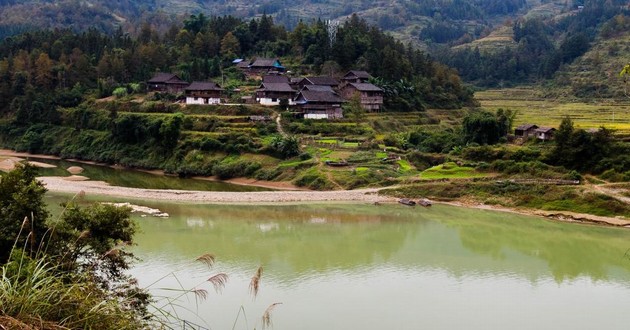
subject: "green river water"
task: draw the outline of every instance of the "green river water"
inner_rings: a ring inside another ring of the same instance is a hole
[[[272,206],[171,204],[162,202],[135,202],[169,212],[171,218],[142,217],[135,215],[141,230],[133,250],[140,259],[131,272],[157,296],[173,296],[175,288],[202,288],[209,291],[208,298],[197,303],[193,295],[179,300],[176,310],[180,317],[210,329],[262,329],[261,317],[269,304],[281,302],[272,313],[273,329],[630,329],[630,259],[625,255],[630,247],[630,230],[555,222],[527,216],[438,205],[428,208],[411,208],[399,205],[308,204]],[[256,300],[248,292],[249,281],[260,264],[265,268]],[[216,293],[206,279],[219,272],[229,274],[229,280],[222,292]],[[212,269],[193,260],[204,253],[214,253],[218,260]],[[59,202],[59,196],[48,196],[49,203]]]

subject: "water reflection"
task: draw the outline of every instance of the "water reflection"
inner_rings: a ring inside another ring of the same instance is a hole
[[[141,219],[143,234],[139,239],[138,252],[150,254],[159,251],[175,258],[193,258],[198,254],[210,251],[231,262],[247,264],[266,264],[279,266],[287,274],[277,274],[295,278],[314,270],[324,272],[328,269],[355,269],[389,264],[403,268],[445,269],[457,277],[468,273],[504,273],[517,274],[533,281],[551,275],[556,282],[587,276],[595,280],[614,278],[629,280],[630,260],[622,258],[630,245],[630,230],[558,223],[518,215],[440,206],[429,209],[415,209],[396,206],[338,205],[319,206],[307,205],[280,206],[166,205],[161,204],[160,208],[174,216],[169,219]],[[163,245],[169,245],[169,251],[164,251]]]

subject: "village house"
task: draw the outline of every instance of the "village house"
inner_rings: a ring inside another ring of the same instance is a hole
[[[299,88],[300,90],[305,87],[304,86],[308,85],[329,86],[333,89],[337,89],[339,86],[339,81],[333,77],[327,76],[315,76],[313,77],[305,77],[301,79],[298,83]]]
[[[372,76],[367,72],[366,71],[352,70],[342,77],[342,81],[345,83],[367,83]]]
[[[285,68],[277,58],[257,58],[247,66],[247,73],[250,75],[263,75],[271,73],[275,73],[284,72]]]
[[[221,98],[223,90],[220,86],[213,82],[194,82],[189,86],[185,88],[186,100],[186,104],[217,104],[221,103]]]
[[[528,139],[528,138],[536,135],[536,129],[538,129],[538,126],[534,124],[524,124],[515,128],[515,130],[514,134],[517,138],[521,138],[524,140]]]
[[[147,81],[148,90],[153,91],[175,93],[182,92],[189,84],[189,83],[180,79],[177,75],[170,73],[155,73],[154,77]]]
[[[343,118],[343,112],[341,106],[344,101],[338,94],[328,91],[320,91],[302,90],[295,99],[295,103],[299,108],[299,112],[306,119],[338,119]]]
[[[287,100],[289,105],[293,105],[293,99],[296,93],[296,91],[287,83],[263,83],[257,91],[256,89],[256,101],[262,105],[269,106],[273,106],[280,105],[281,100]]]
[[[380,88],[370,83],[348,83],[342,88],[341,92],[344,99],[348,100],[352,99],[355,95],[359,96],[361,105],[365,110],[370,112],[379,111],[383,105],[383,101],[384,91]]]
[[[311,91],[330,92],[334,93],[334,91],[332,87],[331,86],[319,85],[306,85],[300,90],[305,91],[303,90]]]
[[[535,130],[536,137],[541,140],[546,141],[553,139],[554,134],[556,130],[555,128],[549,127],[540,127]]]

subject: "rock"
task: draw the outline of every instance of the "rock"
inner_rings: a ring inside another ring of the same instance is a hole
[[[75,175],[82,173],[84,170],[83,168],[76,166],[72,166],[68,168],[67,167],[67,171],[72,174]]]

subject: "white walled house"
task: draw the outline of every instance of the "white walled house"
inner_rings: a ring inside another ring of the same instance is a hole
[[[280,105],[280,101],[284,99],[288,101],[288,105],[294,105],[293,99],[296,95],[296,91],[287,83],[263,83],[260,87],[256,92],[256,101],[260,104],[266,106],[275,106]]]
[[[203,105],[220,104],[223,90],[220,86],[213,82],[193,82],[192,84],[185,88],[186,100],[186,104],[194,104]]]

